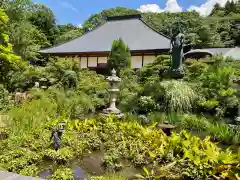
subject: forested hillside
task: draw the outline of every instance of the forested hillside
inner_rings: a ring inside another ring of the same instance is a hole
[[[71,24],[59,25],[57,22],[56,18],[51,9],[44,5],[34,3],[30,0],[20,0],[16,1],[4,0],[0,3],[0,7],[4,9],[10,19],[6,27],[7,32],[10,38],[10,42],[13,44],[13,48],[16,54],[21,56],[24,60],[35,60],[39,58],[38,49],[51,46],[79,36],[85,32],[91,30],[97,26],[104,23],[107,16],[116,16],[140,13],[139,11],[121,7],[111,8],[113,9],[107,9],[98,14],[95,14],[85,21],[82,28],[77,27]],[[161,13],[141,13],[145,21],[156,30],[170,36],[171,34],[171,27],[174,22],[181,20],[184,24],[186,28],[187,44],[193,47],[231,47],[240,45],[240,27],[237,27],[236,20],[240,20],[240,9],[239,2],[235,4],[232,2],[228,2],[225,7],[221,7],[217,4],[210,15],[207,17],[202,17],[196,12],[168,13],[167,12]]]

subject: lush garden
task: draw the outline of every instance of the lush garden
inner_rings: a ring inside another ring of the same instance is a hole
[[[34,67],[26,64],[19,72],[14,72],[9,81],[14,82],[1,85],[1,134],[7,133],[8,138],[1,140],[0,169],[30,176],[39,176],[52,179],[72,179],[77,173],[86,179],[207,179],[238,179],[240,161],[238,151],[240,140],[239,126],[234,125],[234,120],[237,115],[238,107],[238,97],[236,79],[239,75],[238,62],[217,57],[210,59],[204,59],[200,61],[186,60],[185,64],[186,76],[180,80],[166,79],[161,75],[170,64],[170,56],[159,56],[154,63],[137,70],[128,69],[124,66],[118,71],[121,79],[118,107],[125,113],[125,120],[119,120],[113,116],[108,118],[99,116],[99,112],[108,106],[108,84],[104,77],[92,71],[79,69],[77,60],[67,61],[63,59],[51,60],[46,67]],[[51,149],[51,127],[63,121],[67,123],[62,139],[61,149],[57,152]],[[11,97],[16,87],[20,91],[28,91],[31,100],[17,105]],[[171,137],[167,137],[161,130],[157,128],[157,124],[166,121],[177,126],[177,130]],[[41,80],[45,78],[48,89],[34,88],[34,82]],[[139,115],[144,115],[148,117],[144,122]]]
[[[170,56],[166,55],[158,56],[154,62],[136,70],[130,69],[130,55],[129,48],[120,40],[114,42],[109,58],[108,71],[114,67],[122,80],[117,105],[125,115],[124,119],[120,120],[113,116],[104,117],[99,114],[108,106],[108,84],[104,76],[93,71],[80,69],[78,59],[67,60],[63,58],[54,58],[44,59],[46,66],[33,66],[23,59],[25,55],[17,56],[14,48],[18,45],[9,43],[8,20],[9,16],[11,24],[17,23],[13,16],[6,15],[4,10],[0,9],[0,128],[0,169],[24,175],[59,180],[72,180],[76,175],[80,179],[102,180],[143,179],[153,180],[158,179],[240,179],[240,158],[238,148],[240,141],[240,127],[236,124],[235,119],[238,115],[239,96],[238,89],[240,62],[220,57],[209,58],[198,60],[185,60],[183,65],[187,75],[182,79],[177,80],[164,77],[164,72],[171,64]],[[63,134],[60,151],[52,151],[51,129],[60,122],[66,122],[66,128]],[[167,121],[178,128],[171,136],[167,136],[158,128],[158,124]],[[13,96],[17,92],[27,92],[28,99],[17,104]],[[21,52],[29,53],[29,59],[36,56],[22,47]],[[15,7],[14,4],[8,7],[8,13],[14,11],[9,7]],[[10,40],[14,43],[13,38],[10,33]],[[41,87],[35,87],[37,81]],[[143,119],[140,115],[148,117]],[[105,75],[110,75],[107,70]]]

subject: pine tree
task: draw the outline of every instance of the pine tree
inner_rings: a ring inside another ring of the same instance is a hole
[[[235,2],[233,1],[227,1],[226,5],[225,6],[225,14],[227,15],[231,13],[236,12],[237,8]]]
[[[214,7],[211,13],[210,12],[210,16],[218,14],[218,12],[222,11],[224,9],[219,5],[221,4],[217,3],[214,5]]]
[[[125,45],[122,39],[117,40],[113,41],[112,47],[108,60],[108,69],[110,70],[114,68],[116,71],[118,75],[120,71],[120,70],[125,68],[129,68],[131,63],[131,54],[129,49],[127,45]]]

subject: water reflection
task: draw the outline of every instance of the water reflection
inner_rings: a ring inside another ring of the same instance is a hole
[[[84,180],[84,170],[83,169],[79,167],[75,167],[74,169],[73,167],[74,179],[75,180]]]
[[[52,175],[53,173],[51,169],[46,169],[48,170],[45,170],[41,172],[40,173],[40,178],[46,179]]]

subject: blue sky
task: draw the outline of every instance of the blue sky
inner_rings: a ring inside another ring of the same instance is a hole
[[[227,0],[32,0],[35,2],[42,3],[46,5],[52,9],[56,17],[59,24],[63,24],[70,23],[77,25],[82,24],[86,19],[90,17],[91,14],[98,13],[105,9],[114,7],[119,6],[126,7],[134,9],[138,9],[144,12],[150,11],[160,13],[164,11],[177,12],[182,11],[195,10],[199,12],[203,15],[207,15],[213,6],[216,2],[220,2],[221,4],[225,4]]]

